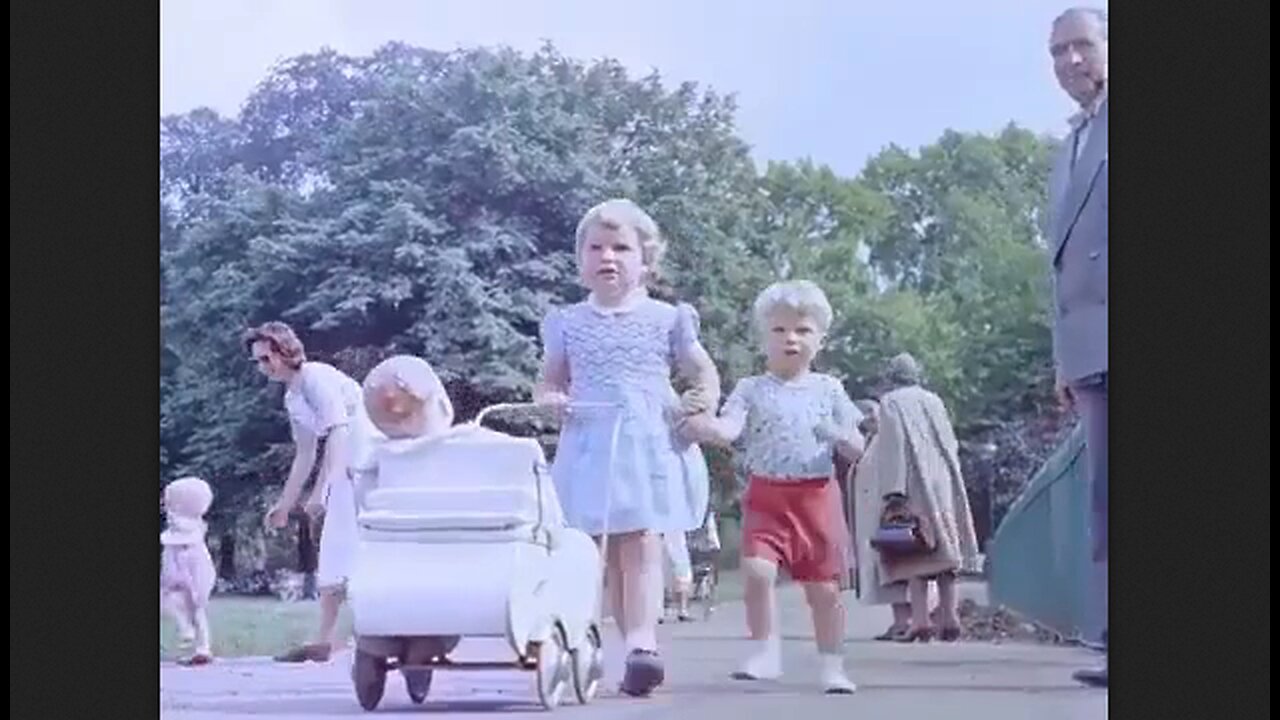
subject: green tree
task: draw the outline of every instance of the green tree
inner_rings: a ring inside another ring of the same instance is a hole
[[[775,279],[805,277],[825,287],[838,317],[822,362],[857,396],[875,391],[884,360],[903,349],[917,354],[963,424],[1035,416],[1048,384],[1045,270],[1039,231],[1051,143],[1012,126],[995,137],[950,132],[915,154],[892,147],[873,159],[858,177],[846,178],[810,161],[771,163],[759,173],[734,125],[735,99],[687,83],[668,89],[656,73],[636,80],[615,61],[578,62],[547,46],[529,55],[503,48],[442,53],[392,43],[363,58],[324,51],[286,60],[271,70],[234,119],[203,109],[161,120],[161,479],[192,471],[211,478],[218,493],[215,528],[230,532],[282,480],[289,452],[279,390],[257,375],[237,339],[244,326],[281,318],[298,328],[314,358],[331,361],[358,377],[388,352],[420,353],[439,368],[463,418],[485,403],[526,397],[539,369],[539,322],[549,307],[582,298],[573,255],[574,226],[586,208],[607,197],[630,196],[654,214],[671,244],[661,280],[674,296],[699,308],[704,341],[720,368],[726,388],[761,365],[749,308],[757,293]],[[716,454],[716,475],[728,483],[731,463]]]
[[[421,354],[440,367],[464,417],[482,403],[526,396],[539,369],[538,326],[548,307],[582,297],[573,264],[573,230],[583,211],[606,196],[628,194],[652,209],[672,237],[671,282],[707,277],[715,288],[721,245],[743,222],[742,202],[754,190],[754,168],[732,125],[733,100],[687,85],[665,91],[657,75],[633,81],[616,62],[579,63],[548,47],[531,55],[482,49],[443,54],[392,44],[363,59],[326,52],[283,62],[260,86],[234,121],[202,111],[166,120],[163,217],[173,218],[163,243],[162,340],[173,367],[165,372],[161,429],[165,476],[190,469],[214,478],[221,504],[248,508],[280,477],[285,432],[278,390],[256,376],[236,338],[241,328],[267,319],[282,318],[301,330],[312,356],[335,360],[353,348]],[[697,302],[704,288],[692,287],[686,298]]]

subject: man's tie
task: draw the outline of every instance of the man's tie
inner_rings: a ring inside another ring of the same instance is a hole
[[[1089,119],[1085,119],[1076,129],[1073,134],[1073,143],[1070,167],[1073,172],[1082,150],[1081,145],[1081,139],[1084,132],[1088,126],[1090,121]]]

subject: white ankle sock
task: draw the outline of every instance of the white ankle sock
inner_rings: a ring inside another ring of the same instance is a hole
[[[742,666],[739,674],[753,679],[776,679],[782,675],[780,640],[776,635],[763,640],[753,640],[751,653]]]
[[[835,654],[821,653],[820,658],[820,681],[825,692],[846,693],[856,692],[856,686],[847,676],[844,669],[844,658],[842,654]]]

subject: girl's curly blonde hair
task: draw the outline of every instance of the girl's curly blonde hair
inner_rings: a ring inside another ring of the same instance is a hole
[[[618,198],[604,201],[588,210],[578,224],[575,235],[575,256],[580,258],[587,234],[593,226],[597,226],[616,231],[629,227],[635,234],[640,244],[643,262],[651,278],[657,277],[661,261],[666,252],[667,245],[655,220],[637,204],[628,199]]]

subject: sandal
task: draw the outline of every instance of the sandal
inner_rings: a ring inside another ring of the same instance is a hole
[[[893,624],[881,635],[875,636],[874,640],[881,642],[889,642],[894,641],[900,636],[904,634],[909,630],[909,626],[905,625]]]
[[[893,639],[897,642],[907,644],[918,642],[923,643],[928,643],[932,641],[936,633],[933,627],[928,626],[920,628],[912,629],[907,630]]]

